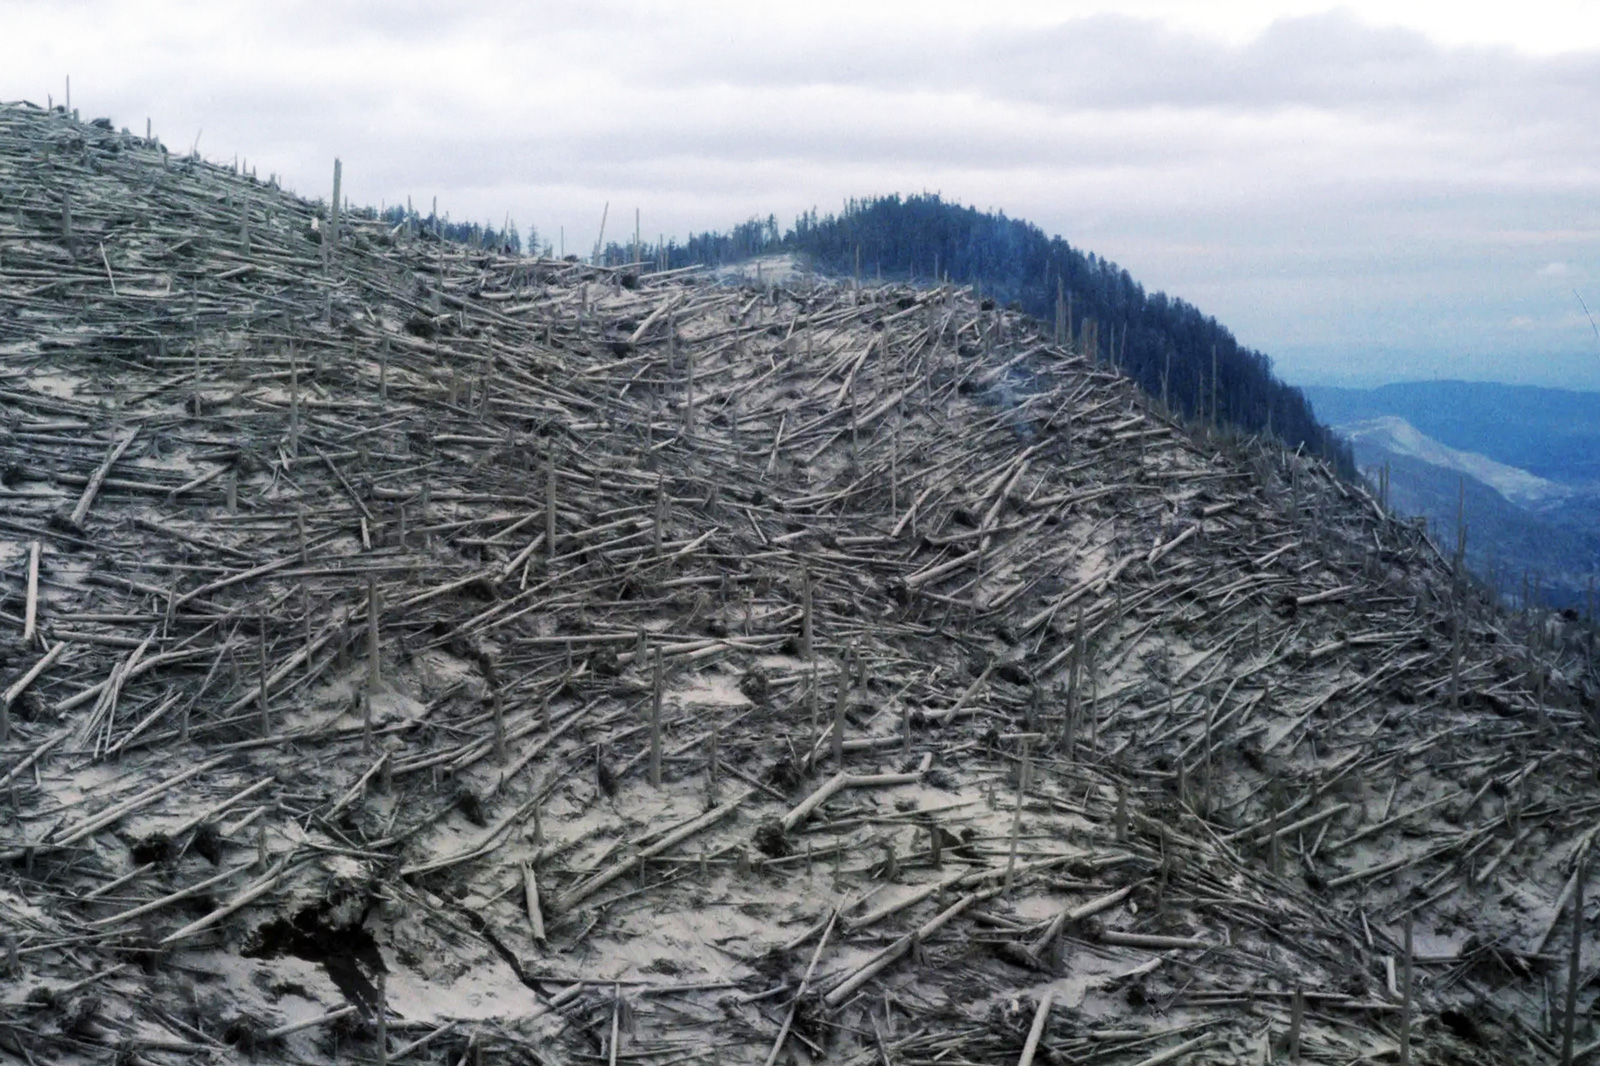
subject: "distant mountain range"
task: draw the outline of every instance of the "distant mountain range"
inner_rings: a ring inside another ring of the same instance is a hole
[[[1303,389],[1322,421],[1344,425],[1386,415],[1402,417],[1422,433],[1450,447],[1480,454],[1556,482],[1573,485],[1600,485],[1600,393],[1522,386],[1449,380],[1392,384],[1370,389],[1311,387]]]
[[[1391,505],[1400,512],[1426,517],[1447,551],[1454,543],[1458,509],[1465,511],[1469,565],[1515,600],[1525,578],[1539,591],[1541,601],[1560,607],[1584,605],[1589,584],[1600,572],[1600,393],[1461,381],[1396,383],[1372,389],[1311,387],[1304,390],[1319,418],[1351,442],[1358,467],[1376,482],[1376,471],[1388,463]]]

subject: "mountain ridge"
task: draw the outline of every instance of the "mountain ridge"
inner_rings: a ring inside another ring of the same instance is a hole
[[[1119,265],[1000,211],[983,212],[927,193],[903,197],[896,194],[849,201],[837,215],[802,214],[788,230],[780,230],[775,217],[753,219],[728,231],[698,234],[659,251],[663,265],[722,264],[780,251],[807,256],[817,268],[846,278],[870,274],[904,281],[918,277],[975,286],[982,296],[1027,313],[1051,326],[1057,344],[1070,342],[1096,359],[1118,367],[1149,395],[1191,419],[1274,436],[1333,462],[1344,473],[1352,472],[1351,458],[1339,439],[1318,422],[1303,393],[1275,377],[1269,356],[1241,344],[1225,326],[1182,299],[1146,290]],[[636,253],[612,244],[607,261],[625,262]]]

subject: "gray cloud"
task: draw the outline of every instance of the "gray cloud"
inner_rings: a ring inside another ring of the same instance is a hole
[[[334,154],[344,157],[349,195],[365,202],[439,199],[456,218],[516,219],[586,249],[607,200],[614,220],[642,208],[646,232],[679,235],[773,212],[781,218],[864,194],[929,190],[1028,219],[1119,262],[1144,283],[1194,301],[1301,378],[1436,372],[1441,366],[1511,377],[1558,372],[1600,387],[1600,355],[1570,293],[1600,280],[1599,144],[1588,128],[1600,110],[1600,51],[1531,55],[1504,45],[1445,46],[1417,30],[1375,27],[1342,12],[1283,19],[1234,44],[1153,19],[1098,13],[1044,25],[978,20],[969,5],[918,7],[897,22],[877,8],[678,7],[669,3],[295,2],[195,6],[0,0],[0,21],[20,35],[0,76],[0,97],[40,99],[73,72],[75,103],[138,128],[149,114],[167,141],[225,159],[241,154],[309,196],[325,192]]]

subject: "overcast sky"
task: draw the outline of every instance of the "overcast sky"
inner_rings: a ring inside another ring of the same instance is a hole
[[[836,210],[847,197],[922,190],[1030,220],[1214,315],[1299,384],[1464,377],[1600,388],[1600,344],[1573,291],[1600,315],[1600,5],[1593,0],[1470,5],[1406,1],[1073,2],[807,0],[803,3],[436,3],[413,0],[184,4],[1,0],[0,99],[61,100],[69,73],[74,107],[142,132],[147,115],[168,145],[227,161],[238,155],[305,195],[327,195],[335,154],[354,202],[432,201],[457,219],[513,220],[574,251],[590,248],[607,201],[612,236],[629,230],[637,207],[647,234],[677,236],[773,213],[786,225],[802,209]]]

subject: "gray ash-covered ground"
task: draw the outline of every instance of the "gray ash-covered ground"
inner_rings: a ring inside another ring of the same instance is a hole
[[[0,756],[0,1053],[32,1062],[377,1061],[380,1013],[390,1062],[1014,1062],[1037,1027],[1036,1063],[1268,1062],[1395,1061],[1407,1016],[1414,1063],[1558,1061],[1571,929],[1566,903],[1600,829],[1592,636],[1573,616],[1511,617],[1485,601],[1427,540],[1313,459],[1172,421],[1115,373],[963,289],[844,285],[789,274],[760,286],[495,254],[322,209],[230,170],[19,104],[0,108],[0,678],[10,698]],[[1584,923],[1575,1042],[1590,1052],[1594,930]],[[1413,924],[1412,996],[1403,1008],[1405,915]]]

